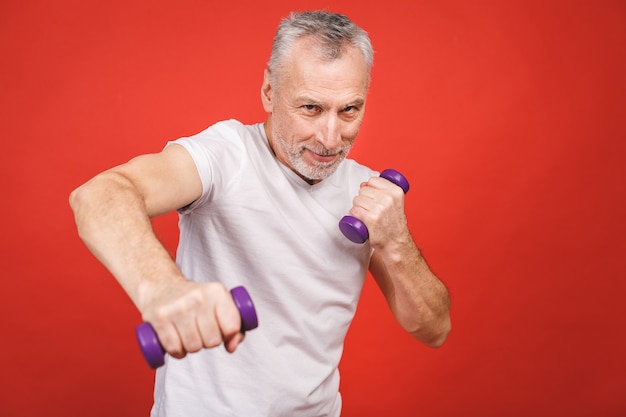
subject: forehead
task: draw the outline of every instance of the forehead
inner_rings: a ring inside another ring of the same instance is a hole
[[[352,46],[347,46],[342,50],[342,54],[337,58],[330,60],[322,55],[319,50],[319,45],[313,40],[306,37],[297,41],[293,46],[285,62],[282,85],[288,94],[293,98],[304,96],[320,100],[338,100],[349,101],[358,99],[364,100],[367,92],[368,84],[368,75],[365,60],[361,51]]]

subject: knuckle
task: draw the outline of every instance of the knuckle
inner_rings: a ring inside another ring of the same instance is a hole
[[[163,304],[153,304],[143,311],[142,312],[142,319],[145,321],[151,322],[154,326],[168,321],[169,313],[169,305]]]
[[[204,343],[204,347],[211,348],[217,347],[218,346],[222,344],[223,340],[221,335],[217,334],[214,334],[210,335],[206,338]]]
[[[219,293],[219,292],[223,293],[227,292],[227,291],[223,284],[222,284],[218,282],[210,282],[206,284],[206,288],[212,292],[215,293]]]
[[[395,196],[393,190],[392,192],[383,194],[380,199],[381,203],[386,207],[388,207],[392,206],[395,199]]]
[[[200,351],[203,347],[201,341],[194,339],[195,340],[188,341],[185,345],[185,350],[190,353],[192,353]]]
[[[186,295],[184,303],[185,305],[180,307],[182,310],[191,311],[201,308],[205,305],[205,296],[202,291],[198,288],[194,288]]]
[[[172,340],[168,338],[168,339],[162,341],[163,348],[172,356],[176,358],[181,358],[185,356],[186,352],[184,348],[178,343],[173,342]]]

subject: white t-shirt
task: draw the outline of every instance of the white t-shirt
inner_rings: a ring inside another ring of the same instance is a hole
[[[228,289],[243,284],[251,295],[259,317],[259,327],[247,333],[246,339],[232,355],[222,347],[202,350],[179,361],[167,356],[165,365],[157,371],[152,416],[217,416],[256,417],[339,416],[341,408],[338,366],[345,336],[355,312],[372,251],[369,244],[357,245],[345,238],[338,228],[338,222],[349,210],[361,183],[377,173],[351,160],[344,160],[333,175],[317,184],[309,185],[276,159],[269,146],[262,124],[247,125],[232,120],[221,122],[194,136],[174,141],[186,148],[194,159],[203,184],[203,195],[190,206],[180,211],[180,239],[177,255],[177,263],[187,278],[194,281],[221,281]]]

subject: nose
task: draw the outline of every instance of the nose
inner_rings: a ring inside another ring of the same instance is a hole
[[[324,146],[327,150],[334,150],[340,147],[342,141],[341,138],[341,122],[336,115],[327,114],[327,116],[321,120],[319,140]]]

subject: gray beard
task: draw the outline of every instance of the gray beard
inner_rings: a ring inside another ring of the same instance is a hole
[[[322,180],[327,178],[335,172],[339,165],[345,158],[351,149],[351,145],[342,147],[337,151],[330,151],[323,147],[313,148],[306,146],[295,146],[288,143],[280,136],[277,135],[278,141],[285,152],[288,161],[293,169],[301,176],[310,180]],[[326,163],[318,162],[309,163],[304,161],[301,154],[307,149],[321,155],[326,155],[339,154],[339,158],[335,161]]]

